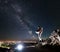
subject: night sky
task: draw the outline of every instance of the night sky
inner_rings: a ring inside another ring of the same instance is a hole
[[[36,39],[37,35],[35,32],[37,30],[37,26],[40,26],[44,28],[44,30],[42,36],[44,38],[48,37],[52,31],[58,28],[60,28],[60,1],[54,0],[55,1],[51,0],[0,0],[0,40],[6,40],[4,39],[9,40],[16,40],[14,39],[18,40],[25,39],[30,39],[35,37]]]

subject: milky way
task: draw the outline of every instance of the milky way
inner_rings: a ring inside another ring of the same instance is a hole
[[[23,39],[23,38],[31,38],[33,35],[30,35],[31,33],[30,32],[31,31],[29,25],[31,25],[31,22],[27,19],[27,15],[24,13],[24,10],[22,9],[23,7],[25,8],[24,5],[21,4],[19,5],[19,3],[17,1],[14,1],[14,0],[4,0],[4,1],[1,0],[0,3],[1,5],[0,9],[1,9],[1,14],[4,15],[3,17],[2,16],[0,17],[2,19],[1,26],[2,27],[1,29],[2,31],[1,31],[1,36],[3,40],[4,37],[5,39],[15,39],[16,38],[16,39],[21,39],[22,38]],[[22,3],[22,1],[20,3]],[[21,7],[20,5],[22,5]],[[14,36],[16,36],[15,38]],[[2,28],[4,28],[2,29]],[[2,34],[4,34],[2,35]],[[8,36],[10,36],[8,37]],[[11,38],[11,37],[13,37]],[[3,27],[2,26],[3,26]],[[10,37],[10,38],[9,37]],[[23,38],[22,38],[23,37]]]
[[[44,29],[42,37],[46,37],[50,35],[51,32],[57,28],[60,28],[60,22],[59,24],[60,20],[59,21],[60,17],[59,19],[60,14],[59,16],[60,13],[59,12],[60,10],[58,10],[59,6],[58,5],[58,1],[56,5],[56,1],[54,2],[53,0],[52,2],[50,1],[41,0],[43,1],[39,0],[35,1],[37,0],[0,0],[0,39],[20,39],[18,40],[23,39],[30,39],[34,37],[35,39],[37,36],[35,33],[36,28],[37,30],[37,26],[42,26]]]

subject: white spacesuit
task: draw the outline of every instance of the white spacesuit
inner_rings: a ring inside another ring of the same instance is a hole
[[[43,32],[43,28],[41,27],[42,28],[38,27],[38,31],[37,29],[36,33],[38,36],[39,41],[43,40],[42,39],[41,36]]]

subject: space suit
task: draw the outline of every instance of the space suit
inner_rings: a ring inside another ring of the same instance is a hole
[[[38,27],[38,30],[37,28],[36,33],[38,36],[39,41],[43,41],[42,40],[41,36],[43,32],[43,28],[42,27]]]

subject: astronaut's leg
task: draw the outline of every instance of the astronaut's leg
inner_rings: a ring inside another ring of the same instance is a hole
[[[39,42],[40,41],[42,41],[41,35],[38,35]]]

